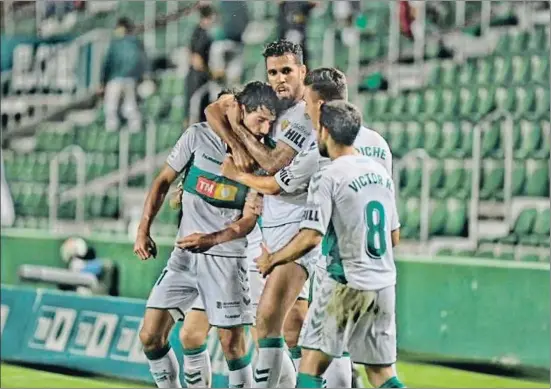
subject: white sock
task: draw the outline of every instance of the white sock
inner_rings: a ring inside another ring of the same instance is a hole
[[[204,345],[196,349],[184,349],[184,358],[183,362],[184,370],[184,377],[188,388],[208,388],[211,384],[211,362],[209,353],[206,343]]]
[[[347,355],[340,358],[333,359],[323,377],[325,378],[327,388],[350,388],[352,383],[352,372],[350,356]]]
[[[229,371],[229,388],[248,388],[252,387],[253,381],[253,371],[251,363],[251,355],[245,355],[244,357],[234,360],[227,360],[228,367]]]
[[[284,352],[280,377],[278,386],[276,387],[281,388],[292,388],[296,387],[296,383],[297,371],[296,371],[290,356],[287,352]]]
[[[163,348],[163,349],[145,353],[149,363],[151,373],[155,381],[158,388],[181,388],[179,364],[173,349],[168,345]]]
[[[259,347],[258,354],[257,363],[254,370],[254,388],[273,388],[277,387],[281,373],[283,358],[285,352],[284,345],[284,340],[282,336],[277,338],[263,338],[258,340]]]

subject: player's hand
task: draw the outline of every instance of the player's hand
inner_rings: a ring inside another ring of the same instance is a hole
[[[170,199],[169,204],[172,209],[177,210],[181,208],[181,203],[183,191],[182,184],[178,184],[177,188],[171,195]]]
[[[245,172],[249,172],[253,171],[253,170],[256,165],[255,161],[244,147],[238,147],[236,148],[232,148],[231,155],[232,153],[233,160],[238,170]]]
[[[232,102],[229,103],[226,110],[226,114],[228,121],[233,129],[234,129],[234,131],[237,126],[241,125],[242,120],[241,107],[240,109],[239,104],[234,98]]]
[[[215,245],[215,241],[210,234],[198,233],[194,233],[185,237],[184,237],[177,240],[176,245],[180,248],[189,251],[193,253],[202,253],[207,251]]]
[[[138,232],[138,233],[134,247],[134,253],[142,260],[146,260],[152,257],[156,257],[157,251],[156,245],[152,238],[147,234],[142,232]]]
[[[252,214],[257,216],[261,216],[263,211],[263,196],[256,191],[250,190],[247,195],[244,208],[243,214]]]
[[[263,276],[265,278],[272,272],[274,268],[273,264],[271,260],[271,255],[268,251],[264,243],[261,244],[261,249],[262,251],[261,256],[255,259],[256,264],[259,271]]]
[[[239,172],[232,156],[227,155],[222,165],[221,170],[221,174],[225,177],[232,180],[237,180],[237,175],[238,177]]]

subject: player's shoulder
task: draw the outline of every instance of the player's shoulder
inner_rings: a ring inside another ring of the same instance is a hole
[[[306,112],[306,107],[304,101],[300,101],[285,111],[281,114],[281,118],[282,128],[285,129],[286,125],[297,126],[303,126],[306,131],[312,128],[312,123]]]
[[[371,139],[373,143],[385,148],[390,149],[388,143],[384,137],[378,132],[363,125],[362,125],[360,129],[360,136],[367,137]]]

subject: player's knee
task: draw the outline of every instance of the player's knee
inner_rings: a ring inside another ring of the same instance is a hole
[[[146,327],[142,327],[139,333],[139,337],[143,347],[144,351],[149,351],[156,350],[160,349],[166,345],[167,339],[166,335],[152,331],[148,330]]]
[[[378,387],[384,383],[389,379],[394,376],[394,372],[391,365],[380,365],[378,366],[365,366],[365,370],[369,381],[373,387]]]
[[[208,330],[194,326],[188,326],[184,325],[180,332],[180,340],[185,349],[193,349],[201,347],[206,341],[208,334]]]
[[[268,337],[273,328],[272,314],[273,312],[270,307],[263,307],[259,306],[257,313],[256,322],[256,330],[258,338],[263,338]]]
[[[244,332],[242,328],[236,328],[232,329],[219,329],[218,331],[220,344],[223,351],[227,359],[237,359],[242,357],[245,355],[246,351]]]

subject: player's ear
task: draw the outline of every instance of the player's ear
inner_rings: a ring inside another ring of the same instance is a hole
[[[300,66],[300,76],[302,80],[304,80],[306,76],[307,72],[307,68],[304,64]]]

